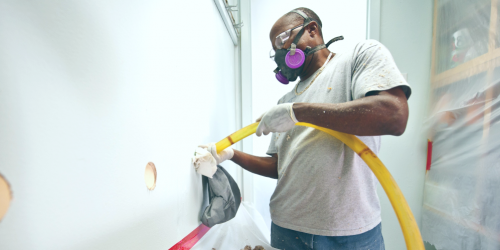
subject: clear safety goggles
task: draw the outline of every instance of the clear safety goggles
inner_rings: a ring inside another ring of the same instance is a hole
[[[304,25],[300,25],[293,28],[287,30],[279,34],[275,39],[274,44],[276,47],[276,49],[282,49],[284,45],[288,40],[289,39],[292,32],[295,29],[303,26]],[[274,48],[272,48],[269,53],[270,58],[273,59],[275,55],[275,51]]]

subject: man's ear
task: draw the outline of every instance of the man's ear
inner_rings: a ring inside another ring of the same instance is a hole
[[[317,22],[316,21],[312,21],[306,26],[306,30],[308,31],[310,37],[313,38],[316,36],[320,35],[319,26]]]

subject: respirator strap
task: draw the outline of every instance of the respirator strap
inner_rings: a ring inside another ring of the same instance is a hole
[[[326,47],[330,46],[331,44],[335,42],[340,40],[344,40],[344,37],[343,36],[340,36],[336,37],[330,40],[326,45]]]
[[[291,12],[296,13],[300,15],[305,19],[309,18],[303,11],[299,10],[293,10],[289,12]]]
[[[293,55],[295,54],[296,46],[299,40],[302,36],[305,30],[305,27],[313,20],[309,17],[302,11],[298,10],[294,10],[290,12],[292,12],[296,13],[303,17],[305,19],[303,25],[301,29],[295,38],[290,49],[290,54]]]
[[[307,47],[305,51],[304,52],[306,56],[310,54],[312,54],[318,51],[328,47],[329,46],[333,43],[339,40],[343,40],[344,38],[343,36],[339,36],[332,39],[325,45],[326,44],[319,45],[311,49],[310,47]]]
[[[307,47],[304,52],[306,56],[309,56],[307,55],[312,54],[322,49],[326,48],[328,47],[324,44],[320,45],[319,45],[311,49],[310,47]]]
[[[332,39],[325,45],[326,44],[319,45],[311,49],[310,47],[307,47],[305,51],[304,52],[306,56],[310,54],[312,54],[316,52],[325,48],[327,48],[333,43],[339,40],[343,40],[344,38],[343,36],[339,36]]]

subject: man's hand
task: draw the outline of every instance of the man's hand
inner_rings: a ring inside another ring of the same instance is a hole
[[[218,154],[217,153],[216,147],[215,143],[210,143],[206,145],[200,145],[199,147],[205,149],[212,154],[216,161],[217,166],[218,165],[226,160],[230,160],[233,157],[234,153],[233,149],[231,148],[227,148],[222,151]]]
[[[210,178],[214,175],[217,170],[217,166],[224,161],[233,158],[234,152],[232,148],[228,148],[217,154],[216,146],[215,143],[210,143],[207,145],[201,145],[196,149],[195,155],[192,159],[192,163],[197,173],[204,175]]]
[[[261,122],[260,123],[257,129],[256,134],[257,136],[261,136],[262,134],[267,135],[272,132],[285,132],[293,128],[298,121],[295,117],[295,115],[292,107],[294,103],[285,103],[281,104],[275,106],[261,116],[262,117],[256,120]]]
[[[193,157],[192,158],[192,164],[196,171],[198,173],[207,177],[212,178],[215,173],[217,170],[217,163],[215,159],[210,152],[205,149],[198,147],[195,152],[195,156]]]

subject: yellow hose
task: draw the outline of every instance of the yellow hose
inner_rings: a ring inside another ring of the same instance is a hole
[[[418,226],[408,205],[400,189],[390,173],[377,156],[360,140],[355,136],[339,132],[329,129],[306,123],[297,123],[296,125],[309,127],[317,129],[335,137],[348,146],[361,157],[370,168],[381,184],[389,199],[397,216],[405,239],[406,245],[408,250],[425,250],[425,249]],[[215,144],[218,153],[235,143],[255,133],[259,123],[254,123],[239,130]]]

